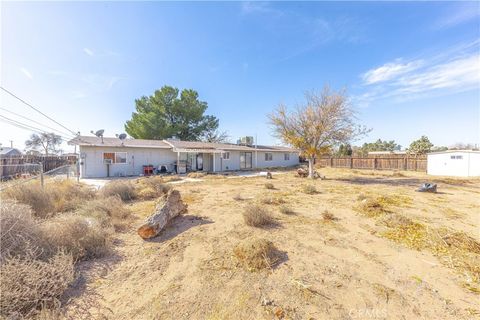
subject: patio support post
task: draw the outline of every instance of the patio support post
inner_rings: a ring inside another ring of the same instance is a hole
[[[213,172],[215,172],[215,152],[212,153],[213,157]]]
[[[176,172],[177,170],[177,174],[179,174],[179,166],[180,156],[180,152],[177,152],[177,168]]]

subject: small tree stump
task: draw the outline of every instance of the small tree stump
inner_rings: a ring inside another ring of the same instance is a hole
[[[272,174],[269,170],[266,175],[266,179],[272,179],[273,177],[272,178]]]
[[[148,239],[157,236],[173,218],[187,211],[187,205],[182,202],[179,190],[170,190],[167,195],[165,203],[157,205],[153,214],[146,220],[145,224],[138,228],[137,233],[144,239]]]

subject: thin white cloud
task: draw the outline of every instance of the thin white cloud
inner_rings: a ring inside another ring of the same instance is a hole
[[[94,56],[94,53],[91,49],[87,48],[83,48],[84,53],[90,56]]]
[[[369,85],[386,81],[393,79],[401,75],[411,71],[417,69],[422,65],[422,61],[419,60],[406,63],[401,63],[399,58],[397,61],[393,62],[387,63],[382,66],[368,71],[361,76],[365,84]]]
[[[392,62],[385,64],[381,67],[370,70],[361,75],[365,91],[356,97],[357,102],[362,105],[368,105],[371,101],[389,98],[390,99],[406,100],[423,97],[443,95],[467,91],[476,89],[480,89],[480,65],[479,42],[475,41],[466,45],[462,45],[446,50],[441,54],[432,57],[414,60],[400,63],[398,59]]]
[[[31,80],[33,79],[33,75],[24,67],[21,67],[20,70],[25,76]]]
[[[449,28],[472,20],[480,17],[480,5],[476,2],[466,2],[460,4],[456,10],[452,10],[447,14],[440,19],[435,22],[433,26],[434,29],[440,29]]]
[[[248,2],[242,2],[241,7],[241,13],[245,15],[252,14],[273,14],[277,16],[282,16],[283,12],[274,8],[272,8],[268,2],[246,1]]]

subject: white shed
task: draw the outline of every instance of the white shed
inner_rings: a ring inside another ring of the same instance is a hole
[[[464,150],[449,150],[441,152],[436,152],[427,154],[427,174],[432,175],[468,177],[475,177],[480,176],[480,151]]]

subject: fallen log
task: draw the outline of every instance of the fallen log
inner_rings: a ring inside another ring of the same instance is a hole
[[[144,239],[148,239],[157,236],[173,218],[187,211],[187,205],[182,202],[179,190],[170,190],[167,195],[165,203],[161,203],[156,206],[153,214],[146,220],[145,224],[138,228],[137,233]]]

